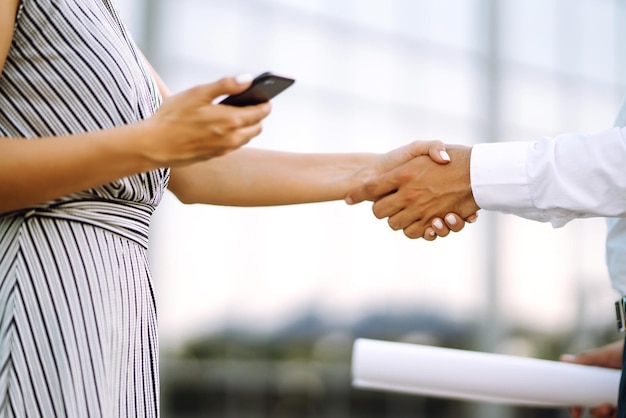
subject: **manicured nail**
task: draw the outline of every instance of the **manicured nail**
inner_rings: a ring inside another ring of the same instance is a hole
[[[348,205],[352,205],[353,203],[353,199],[351,197],[347,197],[344,199],[345,201]]]
[[[438,229],[440,230],[443,229],[444,226],[442,221],[440,219],[436,219],[433,223],[433,226]]]
[[[429,232],[429,236],[434,237],[436,235],[435,232],[436,231],[430,230]]]
[[[235,79],[238,84],[246,84],[252,81],[253,79],[252,75],[250,74],[241,74],[237,76],[236,75]]]
[[[446,222],[450,225],[456,225],[457,221],[454,215],[450,214],[446,216]]]
[[[439,153],[442,159],[449,162],[451,161],[451,159],[448,153],[444,150],[443,150],[439,152]]]
[[[467,219],[466,221],[469,223],[474,223],[478,220],[478,216],[476,213],[474,216]]]
[[[576,356],[571,354],[563,354],[560,356],[560,360],[566,362],[572,362],[576,360]]]

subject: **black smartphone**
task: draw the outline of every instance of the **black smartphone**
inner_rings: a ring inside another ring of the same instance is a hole
[[[270,72],[265,72],[256,77],[249,88],[241,93],[229,96],[222,100],[219,104],[235,106],[246,106],[260,104],[268,101],[293,84],[296,81],[293,79],[277,75]]]

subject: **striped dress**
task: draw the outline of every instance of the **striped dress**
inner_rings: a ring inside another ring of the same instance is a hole
[[[169,173],[166,169],[123,178],[106,185],[14,212],[0,214],[0,417],[155,417],[159,415],[158,351],[155,303],[146,253],[150,217],[167,184]],[[22,0],[12,43],[0,83],[0,136],[28,139],[81,133],[110,128],[139,121],[154,114],[160,103],[155,83],[139,57],[137,49],[109,0]]]

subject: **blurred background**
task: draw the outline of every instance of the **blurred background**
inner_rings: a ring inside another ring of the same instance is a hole
[[[614,298],[604,262],[604,219],[577,220],[562,228],[482,211],[477,223],[434,243],[408,239],[373,216],[369,202],[351,208],[341,202],[269,208],[185,207],[168,194],[154,217],[151,254],[160,320],[163,417],[566,417],[568,411],[464,402],[351,389],[350,368],[352,343],[358,336],[556,360],[562,352],[575,352],[621,338],[614,329]],[[228,75],[269,71],[296,78],[296,84],[274,100],[272,116],[264,123],[264,132],[250,146],[299,152],[385,152],[414,140],[440,139],[447,143],[470,145],[488,141],[532,140],[567,132],[596,132],[610,127],[626,88],[626,56],[622,53],[626,36],[626,0],[119,0],[117,4],[139,45],[174,93]]]

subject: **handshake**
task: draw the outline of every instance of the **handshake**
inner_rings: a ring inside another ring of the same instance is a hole
[[[376,162],[358,173],[361,184],[347,193],[344,200],[351,205],[366,201],[373,201],[373,213],[379,219],[387,218],[389,226],[394,230],[402,230],[408,238],[423,238],[430,241],[448,235],[450,231],[457,232],[463,228],[466,222],[475,222],[479,208],[473,196],[470,178],[470,166],[471,148],[464,146],[446,146],[440,141],[421,142],[417,141],[399,148],[381,156]]]

